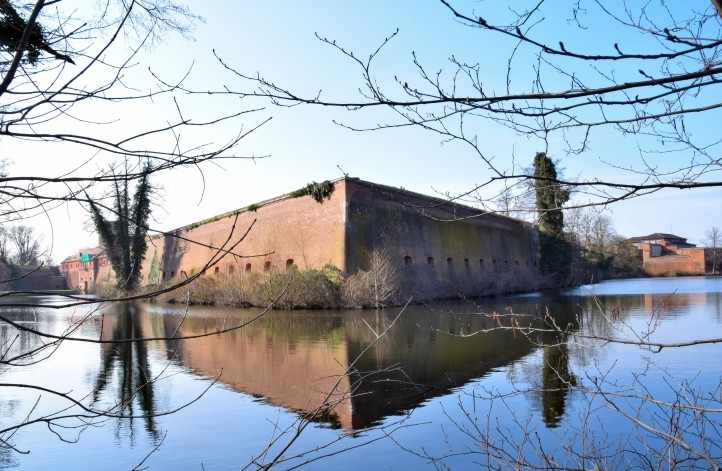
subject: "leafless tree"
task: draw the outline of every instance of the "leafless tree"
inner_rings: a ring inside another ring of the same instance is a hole
[[[7,263],[9,259],[10,240],[10,236],[9,231],[6,227],[0,225],[0,262]]]
[[[234,152],[242,139],[269,119],[263,119],[226,137],[224,142],[185,142],[184,134],[199,128],[212,128],[261,110],[247,109],[205,120],[193,119],[184,112],[182,102],[175,97],[176,87],[160,85],[150,73],[144,80],[157,84],[139,93],[130,80],[133,61],[160,35],[173,33],[188,34],[194,18],[185,8],[171,1],[119,0],[110,2],[99,11],[74,9],[60,2],[37,1],[27,13],[17,2],[3,2],[4,8],[10,8],[21,17],[22,35],[2,43],[0,69],[0,134],[5,142],[27,147],[27,153],[43,145],[89,155],[86,163],[61,175],[53,176],[14,175],[7,171],[0,179],[0,218],[5,221],[14,221],[45,214],[51,209],[67,202],[85,203],[94,186],[119,179],[136,180],[142,175],[141,162],[148,161],[150,174],[187,166],[198,166],[209,160],[247,157]],[[127,106],[135,103],[142,105],[150,103],[164,104],[175,112],[164,124],[144,129],[129,125],[124,120],[108,121],[99,118],[97,112],[110,106]],[[126,172],[110,171],[111,164],[119,159],[133,163]],[[105,170],[91,171],[91,162]],[[182,84],[190,74],[190,70],[176,84]],[[12,158],[24,158],[21,152]]]
[[[135,61],[164,34],[190,35],[195,18],[186,7],[171,0],[113,0],[96,9],[77,9],[63,2],[48,2],[40,0],[28,5],[13,0],[0,3],[0,56],[0,137],[11,148],[10,158],[21,159],[42,149],[64,149],[68,152],[88,156],[84,163],[58,175],[16,175],[4,159],[0,174],[0,221],[4,224],[42,216],[53,226],[53,209],[65,204],[79,204],[86,208],[91,199],[101,209],[110,210],[104,197],[115,182],[139,179],[145,173],[154,174],[188,166],[202,170],[204,162],[221,159],[259,158],[264,156],[242,155],[235,151],[241,141],[271,118],[261,118],[249,126],[238,125],[229,135],[218,127],[258,113],[262,108],[251,108],[203,120],[187,115],[177,89],[192,74],[192,68],[169,87],[156,80],[151,72],[140,78],[132,71]],[[100,111],[107,115],[110,107],[151,105],[172,111],[162,124],[144,127],[137,122],[99,119]],[[215,129],[217,133],[205,133],[200,144],[192,133],[200,129]],[[218,135],[220,142],[207,141],[210,134]],[[164,233],[149,226],[148,233]],[[118,161],[126,164],[119,172]],[[144,81],[139,88],[133,80]]]
[[[602,211],[596,208],[573,208],[566,213],[565,218],[565,223],[566,229],[574,240],[587,249],[601,252],[605,251],[616,235],[610,218]]]
[[[707,239],[706,241],[708,246],[711,250],[712,269],[712,273],[717,273],[720,247],[722,244],[722,232],[719,227],[713,226],[707,231],[706,235]]]
[[[104,197],[109,186],[142,178],[143,174],[167,173],[182,167],[198,168],[202,175],[204,164],[219,159],[261,158],[236,151],[241,141],[271,119],[264,116],[245,126],[239,122],[229,134],[220,127],[253,116],[263,108],[251,108],[202,119],[191,116],[177,92],[193,71],[191,69],[168,86],[156,80],[151,72],[139,82],[134,66],[149,46],[159,45],[158,39],[167,34],[190,35],[195,18],[188,9],[172,0],[112,0],[98,4],[99,8],[80,8],[67,2],[36,0],[29,4],[11,0],[0,0],[0,138],[3,142],[4,159],[0,161],[0,226],[17,248],[17,263],[34,264],[40,257],[38,242],[25,221],[43,217],[52,228],[60,224],[52,210],[66,204],[86,208],[90,200],[103,210],[112,211]],[[109,305],[121,305],[187,286],[229,253],[243,257],[239,247],[253,226],[238,228],[235,222],[226,241],[215,245],[201,244],[212,251],[201,271],[172,285],[124,296],[101,298],[65,294],[64,302],[55,305],[41,296],[22,303],[15,297],[28,294],[18,290],[0,292],[0,325],[12,335],[0,344],[2,368],[22,368],[48,359],[64,342],[137,345],[153,340],[132,329],[112,338],[90,338],[82,334],[82,325],[98,319]],[[41,423],[59,439],[73,441],[65,436],[112,418],[132,418],[123,401],[108,408],[96,406],[90,396],[51,389],[40,377],[37,384],[0,384],[0,388],[30,390],[66,403],[57,410],[42,413],[32,408],[23,420],[0,428],[0,449],[27,452],[12,443],[17,431]],[[16,309],[75,309],[78,315],[63,332],[44,332],[13,317]],[[73,164],[59,174],[44,174],[41,168],[34,174],[17,174],[5,158],[15,161],[45,154],[61,160],[63,153],[88,156],[82,165]],[[117,107],[134,107],[138,115],[151,105],[172,111],[159,125],[147,120],[108,120],[102,117]],[[171,232],[168,237],[179,237],[189,244],[198,243]],[[142,395],[143,381],[130,396]],[[14,281],[3,274],[3,289]],[[22,334],[32,341],[19,343],[14,340]],[[244,327],[230,324],[219,333]],[[184,339],[177,332],[167,336],[173,340]],[[142,370],[144,382],[156,381]],[[161,230],[149,226],[149,233],[164,234]],[[193,133],[205,129],[200,141]],[[119,172],[117,162],[128,163]],[[9,224],[23,224],[9,231]],[[208,141],[213,134],[220,142]],[[161,415],[175,411],[151,412]]]
[[[368,269],[358,271],[347,278],[342,286],[342,296],[344,304],[349,306],[381,308],[399,303],[397,298],[399,294],[400,282],[400,275],[397,267],[387,249],[383,247],[377,247],[372,250],[368,257]]]
[[[20,266],[35,266],[40,263],[41,253],[40,242],[32,227],[19,225],[13,227],[8,231],[10,240],[13,246],[14,252],[12,258],[13,263]]]
[[[507,61],[487,65],[466,53],[452,54],[446,69],[424,61],[422,45],[408,59],[417,73],[403,76],[395,70],[381,69],[379,57],[400,32],[394,31],[364,51],[351,50],[338,39],[316,34],[321,44],[335,51],[353,67],[358,80],[341,95],[329,96],[320,82],[306,92],[291,80],[243,71],[244,66],[216,56],[231,80],[210,93],[255,97],[281,107],[313,106],[339,110],[335,122],[354,133],[415,127],[438,136],[441,141],[459,143],[482,162],[482,183],[447,198],[460,201],[477,194],[482,210],[510,211],[510,196],[505,190],[535,179],[534,174],[495,156],[480,135],[480,126],[495,126],[536,143],[538,150],[559,158],[570,156],[596,157],[614,170],[614,176],[602,180],[590,170],[581,175],[547,182],[573,189],[575,197],[566,208],[600,207],[662,191],[722,187],[720,157],[722,142],[709,125],[719,120],[722,64],[722,5],[718,0],[686,2],[604,2],[592,0],[503,2],[503,6],[440,0],[439,24],[456,24],[477,34],[478,42],[505,52]],[[447,460],[461,455],[482,457],[476,461],[488,469],[611,469],[624,466],[635,456],[640,469],[720,469],[719,391],[702,391],[670,381],[672,401],[651,395],[641,381],[615,385],[601,372],[577,371],[578,385],[571,384],[570,376],[559,370],[554,385],[573,389],[589,398],[588,423],[569,442],[560,444],[558,453],[540,446],[533,431],[521,425],[518,441],[510,440],[509,428],[474,414],[470,406],[467,423],[457,424],[472,444],[439,457],[422,450],[409,450],[442,470]],[[545,348],[560,348],[563,343],[623,344],[651,352],[722,343],[722,339],[700,337],[681,342],[654,340],[654,314],[647,332],[629,331],[615,309],[600,314],[610,328],[601,333],[573,329],[547,318],[546,328],[518,319],[498,327],[525,335]],[[637,435],[634,447],[628,442],[609,446],[590,437],[594,408],[601,402],[632,424]],[[601,248],[617,241],[604,214],[581,213],[579,234],[590,247]],[[620,146],[606,146],[610,137],[630,144],[620,156]],[[355,115],[363,122],[372,114],[374,125],[354,124]],[[489,395],[482,399],[503,401],[502,395]],[[379,110],[386,110],[386,119],[379,123]],[[545,334],[556,337],[557,341],[540,340]]]
[[[397,78],[388,90],[375,76],[375,59],[396,32],[368,55],[353,53],[324,36],[318,38],[359,67],[365,95],[326,100],[319,93],[307,96],[261,76],[246,74],[219,58],[220,64],[245,85],[201,92],[208,97],[233,95],[264,98],[284,107],[303,104],[354,110],[387,108],[393,120],[369,129],[345,125],[357,131],[413,126],[464,144],[485,163],[489,176],[485,182],[452,200],[503,182],[523,182],[535,179],[529,172],[509,172],[491,159],[469,125],[481,118],[532,137],[550,153],[588,154],[597,130],[607,129],[648,142],[662,142],[677,159],[671,168],[661,168],[650,162],[660,150],[642,148],[639,164],[619,168],[637,180],[600,181],[593,177],[549,182],[571,186],[597,204],[605,204],[669,188],[687,189],[722,186],[715,178],[719,170],[718,141],[694,142],[695,116],[709,116],[719,108],[714,91],[719,90],[720,6],[717,1],[684,10],[685,18],[675,18],[656,2],[616,11],[598,2],[589,2],[599,16],[647,41],[641,51],[636,45],[613,43],[608,51],[583,51],[584,45],[536,37],[539,24],[560,19],[544,15],[545,1],[535,1],[528,9],[508,9],[509,18],[489,19],[440,0],[447,14],[440,21],[454,20],[510,47],[509,62],[501,73],[506,76],[506,86],[494,91],[486,87],[480,67],[452,56],[449,75],[431,73],[415,53],[411,59],[420,74],[412,78]],[[2,43],[0,67],[0,137],[17,143],[60,144],[112,161],[116,158],[151,162],[150,174],[201,164],[217,159],[245,157],[234,151],[241,140],[268,120],[262,119],[217,145],[185,144],[180,131],[200,126],[208,128],[261,110],[253,107],[197,123],[188,116],[177,97],[202,93],[185,85],[185,76],[175,80],[157,77],[157,87],[148,92],[135,92],[123,85],[123,73],[142,48],[164,32],[187,33],[187,11],[170,2],[112,0],[97,18],[87,19],[58,2],[38,0],[28,10],[6,1],[0,4],[14,6],[26,23],[13,44]],[[140,166],[120,174],[103,171],[92,172],[86,164],[68,174],[46,177],[9,174],[0,178],[0,217],[4,221],[20,221],[66,203],[85,203],[100,184],[141,178]],[[0,312],[0,322],[36,337],[36,343],[19,351],[12,341],[2,346],[2,366],[21,367],[48,358],[63,341],[119,345],[158,340],[177,341],[220,334],[242,328],[247,324],[230,322],[223,329],[190,336],[137,337],[135,333],[109,338],[80,336],[79,328],[96,314],[99,300],[81,296],[67,296],[65,303],[49,306],[39,301],[22,307],[89,309],[63,333],[44,332]],[[698,413],[719,413],[719,405],[698,403],[697,396],[680,394],[680,401],[664,402],[635,389],[634,398],[665,409],[671,430],[641,421],[627,409],[618,409],[644,432],[664,441],[651,450],[658,459],[674,455],[674,464],[716,464],[707,447],[685,440],[679,417],[693,418],[692,426],[707,423]],[[549,349],[558,358],[566,341],[629,344],[649,352],[722,342],[716,337],[673,343],[655,340],[649,331],[622,337],[605,332],[579,332],[548,317],[528,325],[516,316],[494,328],[512,330]],[[177,112],[168,125],[133,132],[118,139],[95,115],[83,115],[84,104],[147,103],[151,100],[169,99]],[[94,425],[96,419],[129,417],[121,402],[111,409],[97,409],[86,399],[38,385],[0,385],[27,388],[65,400],[73,409],[35,416],[0,429],[0,445],[12,449],[15,431],[40,422],[54,432],[75,418],[79,428]],[[541,451],[536,462],[521,461],[514,443],[494,441],[470,434],[501,465],[537,469],[570,468]],[[101,301],[113,303],[137,300],[186,286],[228,254],[244,256],[236,251],[250,227],[242,235],[210,248],[214,252],[201,271],[170,287]],[[279,453],[263,453],[259,466],[269,468],[284,461],[290,446],[311,422],[303,419],[286,434]],[[614,405],[623,392],[590,380],[578,389]],[[515,71],[518,63],[533,64],[533,77],[517,89]],[[582,1],[569,2],[570,18],[584,32]],[[580,469],[590,469],[599,455],[593,450],[581,453]],[[129,54],[114,50],[121,37],[137,39]],[[551,387],[570,387],[571,376],[561,371]],[[376,291],[376,300],[385,298],[384,291]],[[557,340],[541,342],[544,335]],[[70,111],[81,111],[80,119]]]
[[[436,334],[463,337],[492,335],[500,331],[508,331],[524,337],[544,352],[540,356],[541,380],[527,380],[511,377],[509,387],[483,386],[459,393],[455,411],[445,407],[444,413],[448,422],[442,428],[459,431],[460,441],[444,440],[446,450],[434,452],[414,444],[395,440],[400,448],[431,463],[438,469],[451,469],[454,458],[465,457],[471,459],[482,469],[557,470],[674,469],[720,469],[721,436],[718,428],[722,415],[718,384],[712,384],[711,389],[697,386],[691,381],[675,377],[656,361],[655,354],[667,349],[685,349],[700,345],[721,344],[722,338],[711,337],[679,342],[667,342],[655,339],[665,308],[664,301],[652,309],[645,327],[636,328],[616,306],[607,306],[597,298],[590,298],[580,313],[572,318],[548,311],[544,314],[481,312],[491,322],[488,328],[463,333],[435,330]],[[608,344],[624,345],[648,354],[640,371],[633,371],[628,382],[615,377],[614,366],[600,367],[595,361],[571,367],[571,355],[585,356]],[[514,407],[511,399],[521,396],[538,396],[545,402],[543,422],[554,427],[563,411],[563,403],[568,394],[575,394],[574,417],[568,417],[568,431],[549,440],[544,439],[522,410]],[[630,427],[628,432],[620,436],[608,436],[600,412],[606,412],[626,422]],[[669,389],[663,394],[652,391],[645,378],[657,377]],[[501,411],[506,420],[499,420],[493,411]]]
[[[393,297],[397,294],[399,285],[396,265],[391,258],[386,249],[377,249],[371,252],[369,263],[369,272],[372,282],[375,307],[379,308],[382,307],[391,301]]]
[[[349,88],[347,95],[334,97],[318,92],[306,94],[291,83],[257,74],[249,74],[218,56],[218,60],[236,82],[220,88],[216,92],[261,97],[279,106],[310,105],[357,113],[386,108],[389,119],[371,128],[338,120],[343,127],[360,132],[413,126],[438,135],[441,140],[460,142],[484,163],[485,182],[455,196],[460,199],[472,192],[485,189],[493,191],[498,180],[522,181],[534,178],[533,174],[504,165],[509,160],[494,158],[476,132],[475,125],[483,121],[531,138],[545,153],[557,157],[568,155],[598,156],[616,170],[619,177],[603,180],[592,174],[557,181],[577,190],[576,206],[606,204],[667,189],[694,189],[720,186],[719,138],[704,131],[719,117],[720,57],[722,42],[718,1],[699,0],[671,6],[663,2],[630,3],[570,0],[561,4],[540,0],[504,3],[499,9],[478,5],[467,8],[449,0],[439,0],[440,12],[437,20],[440,25],[456,24],[477,33],[479,44],[493,44],[495,49],[506,52],[507,61],[489,65],[476,62],[476,58],[452,54],[447,69],[424,62],[422,49],[411,53],[410,60],[418,74],[404,77],[394,71],[379,70],[377,58],[399,33],[395,31],[367,52],[347,49],[338,39],[316,34],[320,42],[336,51],[359,71],[359,83]],[[630,143],[628,156],[606,155],[605,139],[614,134]],[[608,38],[608,45],[592,49],[590,39]],[[323,91],[323,83],[313,88]]]

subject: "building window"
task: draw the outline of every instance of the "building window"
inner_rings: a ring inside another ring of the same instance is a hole
[[[451,257],[447,257],[447,260],[446,258],[447,265],[451,266],[453,263],[453,258]]]
[[[479,259],[479,264],[480,270],[484,270],[484,259],[482,258],[483,259]]]
[[[217,275],[219,274],[220,268],[221,267],[215,266],[214,269],[214,274]]]
[[[233,274],[235,269],[234,265],[229,265],[228,268],[228,272],[229,274]]]
[[[292,259],[287,259],[286,262],[286,270],[290,270],[294,268],[294,260]]]
[[[407,265],[407,266],[412,264],[412,257],[407,255],[407,256],[404,257],[404,264]]]
[[[252,264],[251,263],[247,263],[245,266],[245,271],[247,272],[251,272],[252,268]]]
[[[432,266],[434,265],[434,261],[433,257],[429,256],[428,258],[427,256],[427,264]]]
[[[173,278],[175,277],[175,271],[171,271],[170,273],[170,277]]]
[[[468,270],[470,269],[470,265],[469,260],[468,258],[464,258],[464,265],[466,270]]]
[[[264,264],[264,271],[267,272],[271,270],[271,263],[270,261],[266,261]]]

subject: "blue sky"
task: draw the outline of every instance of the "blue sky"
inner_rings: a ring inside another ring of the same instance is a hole
[[[326,97],[356,97],[362,79],[351,63],[315,38],[314,32],[334,39],[358,52],[367,53],[398,27],[400,33],[378,60],[378,79],[385,84],[395,75],[416,79],[411,57],[412,50],[431,70],[450,69],[447,59],[452,53],[464,61],[481,63],[485,83],[502,84],[510,45],[457,23],[438,0],[342,2],[318,0],[311,2],[269,1],[254,0],[241,2],[191,1],[188,6],[206,21],[197,24],[191,41],[172,34],[143,54],[132,78],[141,86],[152,83],[146,70],[147,66],[171,81],[193,64],[189,85],[199,89],[243,88],[235,77],[222,69],[210,53],[214,48],[223,59],[245,73],[259,72],[274,81],[310,95],[322,88]],[[298,188],[306,183],[341,176],[340,167],[352,176],[427,193],[463,191],[489,177],[489,172],[472,152],[457,144],[443,144],[439,137],[417,129],[400,129],[357,134],[333,124],[333,118],[352,124],[372,124],[391,116],[383,111],[355,113],[309,107],[279,109],[269,106],[254,117],[219,128],[214,136],[188,134],[189,139],[220,142],[241,125],[250,126],[267,116],[274,119],[242,144],[242,154],[270,155],[269,159],[232,161],[205,168],[205,190],[197,170],[183,170],[161,180],[163,203],[155,215],[157,227],[168,229]],[[721,190],[661,192],[653,196],[615,205],[609,210],[617,230],[628,237],[657,231],[673,231],[700,243],[710,225],[722,225],[720,210]],[[611,133],[601,133],[592,144],[591,151],[581,156],[565,156],[557,142],[550,149],[551,156],[560,158],[568,176],[619,177],[619,171],[601,161],[624,163],[637,160],[637,141]],[[526,165],[543,144],[484,121],[473,125],[485,152],[503,166],[510,165],[512,151],[521,165]],[[617,42],[629,38],[597,17],[586,17],[589,33],[581,33],[565,20],[554,22],[555,28],[540,29],[541,35],[569,40],[585,49],[608,48],[611,37]],[[54,259],[58,260],[82,246],[96,243],[87,226],[87,215],[77,208],[64,207],[60,210],[64,224],[54,228]],[[191,97],[178,95],[185,114],[205,118],[268,104],[229,97]],[[166,119],[173,107],[160,101],[129,109],[115,106],[101,111],[125,120],[129,129]],[[501,1],[458,2],[465,11],[473,9],[491,18],[504,14]],[[67,168],[90,155],[73,155],[59,147],[57,153],[64,158],[40,166],[49,171]],[[522,62],[516,65],[514,79],[522,89],[531,75],[531,66]],[[38,171],[39,154],[35,159],[14,160],[14,172]],[[568,12],[555,7],[545,14],[568,18]],[[696,0],[700,8],[706,8],[709,2]],[[702,125],[700,132],[713,134]]]

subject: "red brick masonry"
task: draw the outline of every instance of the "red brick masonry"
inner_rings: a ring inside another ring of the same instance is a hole
[[[641,250],[643,258],[643,268],[648,275],[653,276],[698,275],[702,275],[708,272],[709,259],[712,255],[712,251],[687,242],[687,239],[673,234],[656,233],[648,236],[636,237],[629,240]]]
[[[522,221],[400,189],[351,178],[343,178],[333,182],[333,192],[321,204],[309,196],[299,196],[292,193],[182,227],[160,236],[151,237],[143,268],[143,284],[155,285],[181,279],[199,271],[229,237],[234,241],[252,227],[242,243],[208,272],[208,276],[285,270],[289,267],[308,269],[332,265],[348,274],[368,268],[369,255],[375,250],[383,248],[399,267],[406,290],[418,300],[456,296],[462,293],[470,295],[533,290],[538,283],[538,237],[534,226]],[[88,292],[112,280],[112,271],[101,249],[82,250],[79,256],[70,257],[61,264],[70,287]]]

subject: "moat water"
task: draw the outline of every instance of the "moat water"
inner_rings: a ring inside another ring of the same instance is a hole
[[[658,342],[678,342],[698,338],[722,337],[722,278],[697,277],[611,281],[582,287],[557,296],[537,294],[408,307],[400,316],[398,308],[381,311],[271,311],[244,327],[230,332],[181,341],[164,339],[140,343],[104,344],[66,341],[25,366],[0,366],[0,430],[50,414],[72,416],[49,425],[41,421],[0,436],[14,448],[0,445],[0,468],[43,470],[72,469],[132,469],[139,464],[150,469],[230,470],[269,462],[292,441],[277,463],[279,469],[364,469],[475,468],[487,461],[479,446],[481,435],[513,453],[521,443],[521,455],[531,459],[540,446],[563,462],[575,461],[564,448],[602,440],[610,449],[620,442],[638,450],[645,439],[635,434],[630,420],[603,400],[579,390],[599,378],[620,388],[634,384],[658,399],[672,399],[680,387],[719,396],[722,376],[722,345],[714,344],[652,351],[632,345],[602,342],[572,334],[627,338],[652,330],[648,339]],[[144,305],[114,306],[92,314],[88,309],[0,308],[1,315],[39,331],[61,335],[86,314],[93,315],[71,334],[88,339],[164,338],[208,333],[254,319],[260,311],[222,308]],[[540,332],[526,336],[505,328],[510,318],[543,317],[546,312],[573,333],[564,337]],[[47,340],[0,323],[3,358],[38,347]],[[117,417],[93,417],[57,394],[16,385],[41,386],[68,395],[92,410],[112,409]],[[43,303],[60,303],[61,298],[42,298]],[[634,402],[624,398],[624,405],[634,411]],[[296,435],[298,424],[308,424]],[[388,330],[380,341],[375,335]]]

